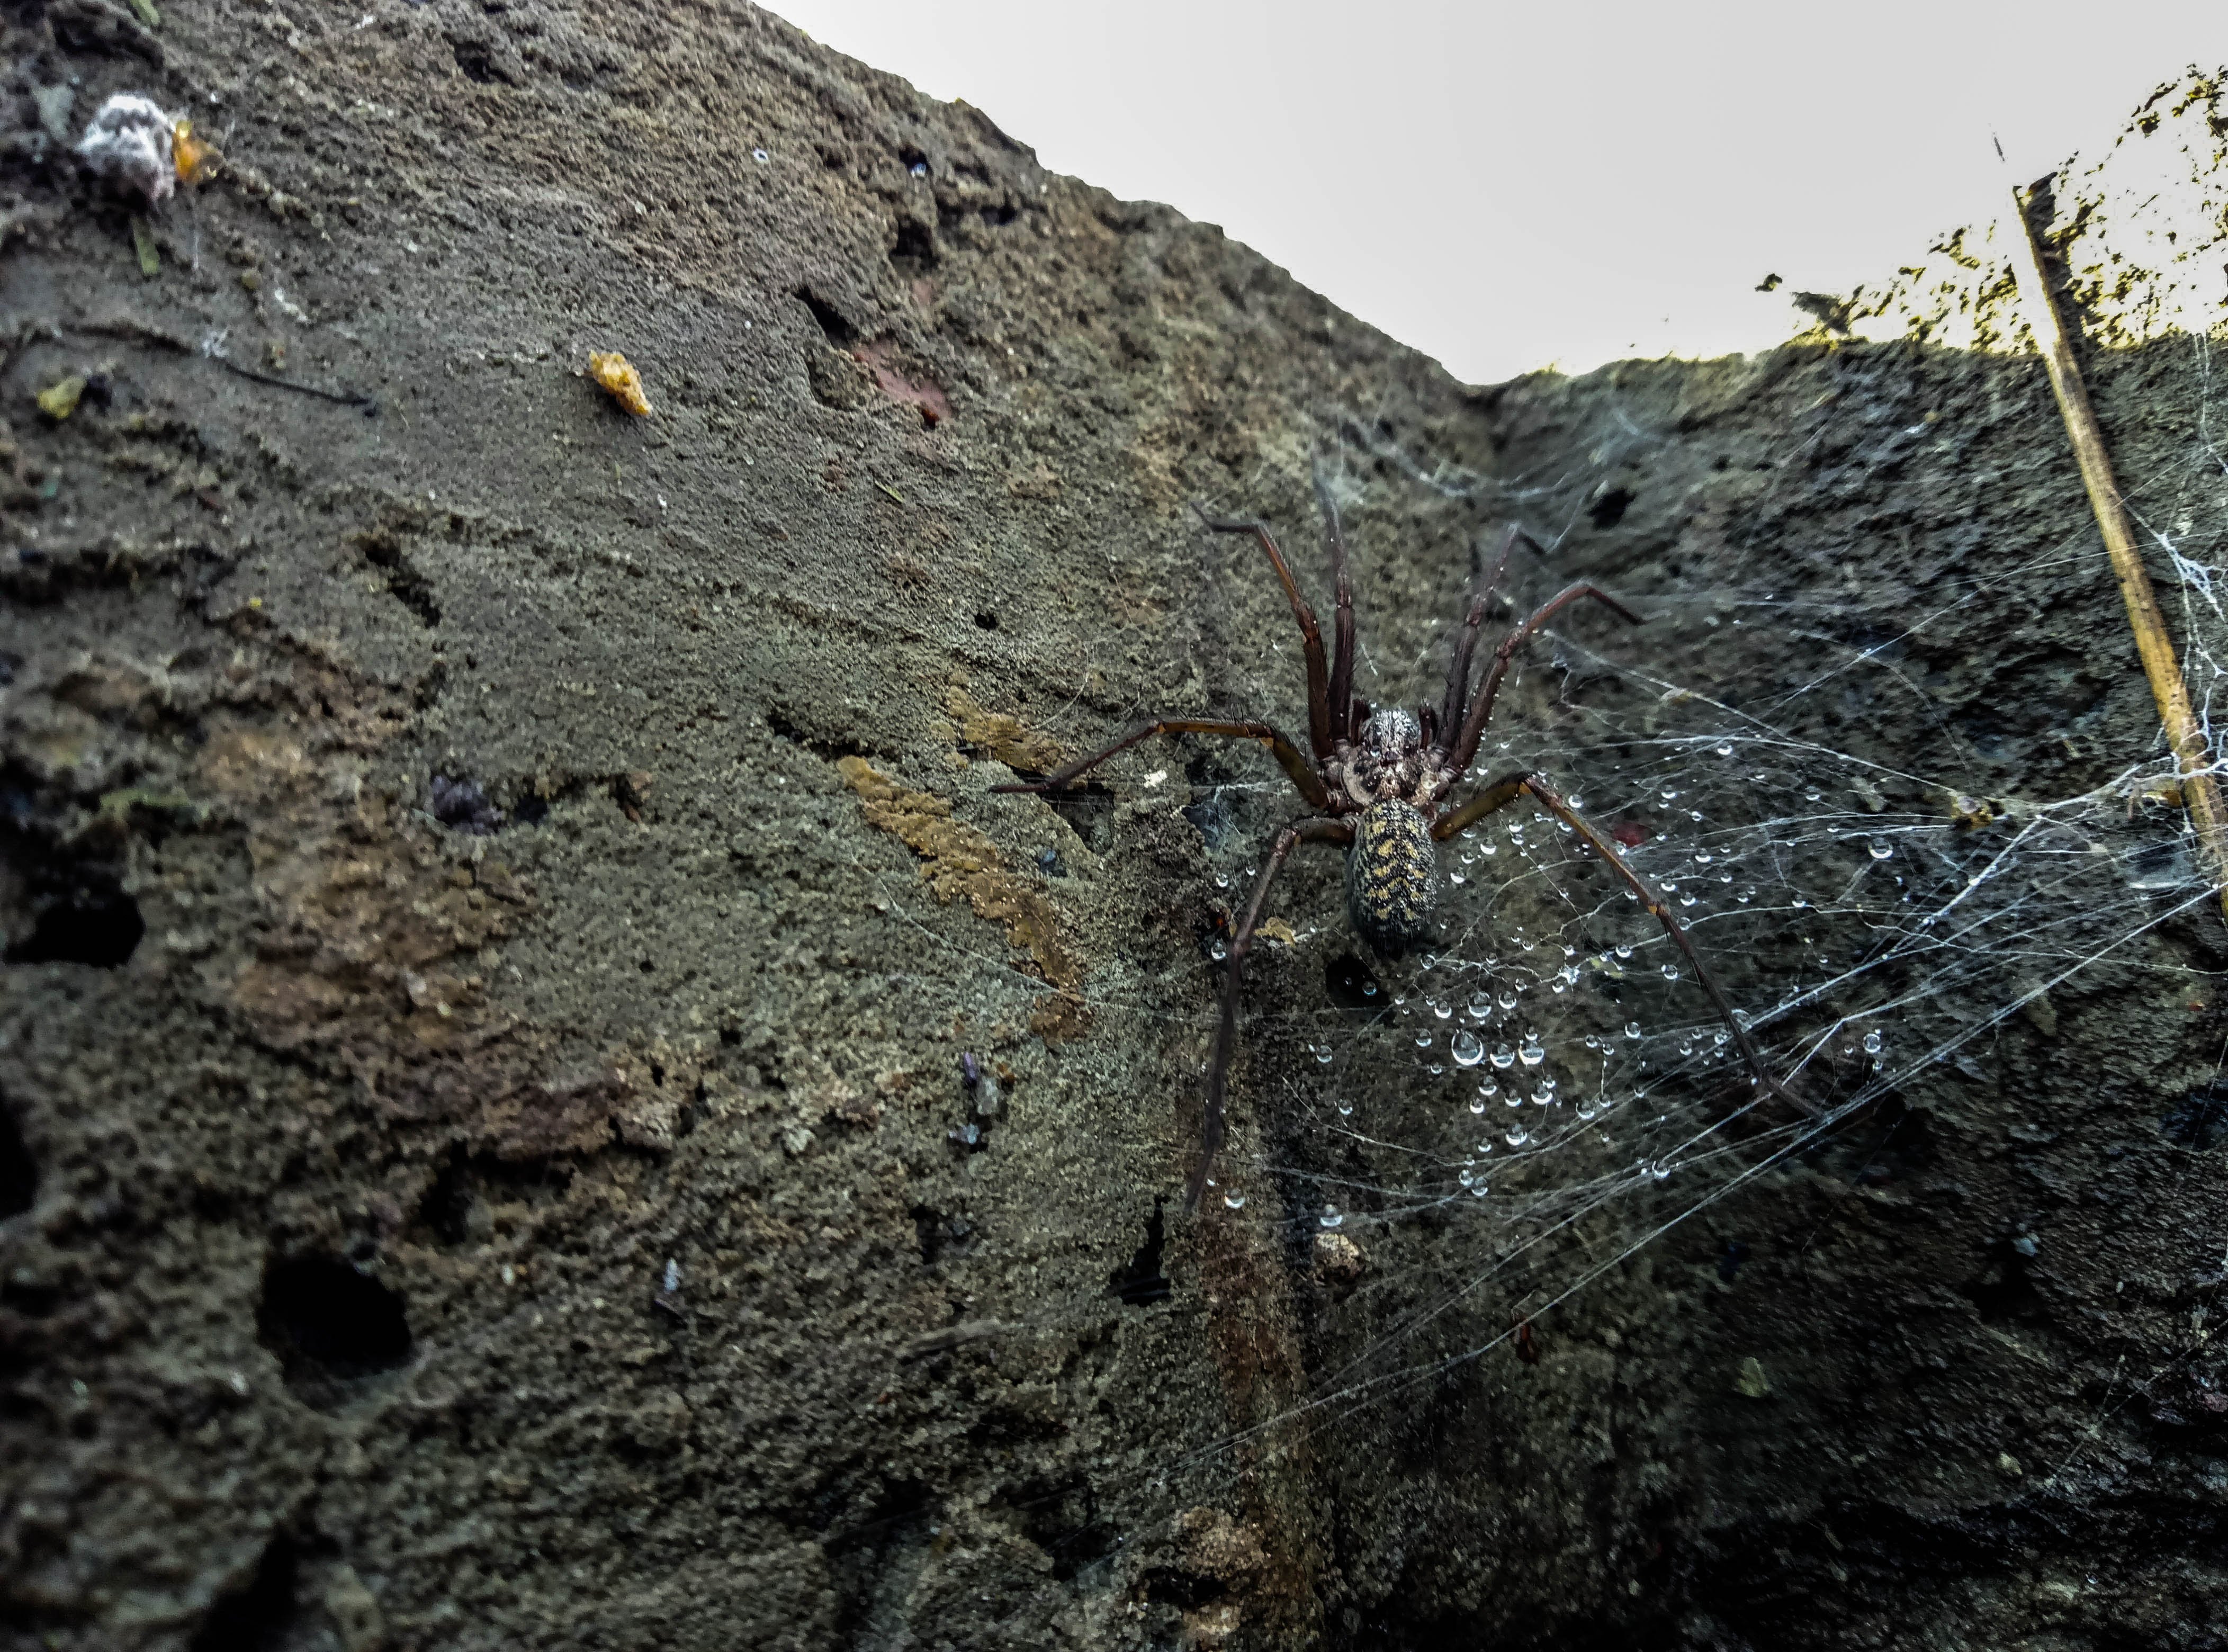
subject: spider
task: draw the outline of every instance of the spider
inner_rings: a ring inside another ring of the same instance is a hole
[[[1565,587],[1511,630],[1496,648],[1474,698],[1469,685],[1481,626],[1495,588],[1517,543],[1541,549],[1519,526],[1508,528],[1495,563],[1457,631],[1443,699],[1415,711],[1373,708],[1354,692],[1355,621],[1348,554],[1334,504],[1319,476],[1315,489],[1325,519],[1335,586],[1334,649],[1327,663],[1317,615],[1303,596],[1265,522],[1213,518],[1195,503],[1193,509],[1211,532],[1254,536],[1266,554],[1300,627],[1308,683],[1309,755],[1269,722],[1183,717],[1156,717],[1111,744],[1036,781],[991,787],[1001,793],[1040,793],[1065,788],[1122,751],[1158,734],[1187,733],[1254,741],[1268,748],[1314,813],[1280,829],[1227,950],[1219,1028],[1211,1060],[1199,1156],[1187,1187],[1186,1210],[1195,1212],[1224,1136],[1226,1094],[1246,959],[1271,885],[1291,851],[1301,843],[1335,844],[1346,848],[1345,893],[1351,927],[1380,956],[1398,956],[1429,937],[1440,884],[1436,847],[1524,796],[1561,821],[1632,891],[1691,964],[1758,1086],[1810,1118],[1818,1112],[1775,1076],[1659,890],[1536,772],[1506,774],[1458,806],[1446,807],[1449,796],[1468,773],[1514,653],[1566,606],[1590,599],[1634,624],[1641,617],[1595,585],[1581,582]]]

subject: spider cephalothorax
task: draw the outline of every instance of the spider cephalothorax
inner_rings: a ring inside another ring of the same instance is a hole
[[[1280,830],[1229,946],[1220,1025],[1210,1068],[1200,1156],[1187,1188],[1187,1207],[1196,1207],[1222,1137],[1225,1096],[1245,962],[1271,885],[1291,850],[1303,841],[1336,843],[1347,848],[1346,891],[1351,925],[1377,951],[1398,954],[1431,935],[1440,880],[1435,846],[1524,795],[1559,818],[1629,887],[1688,960],[1758,1085],[1808,1115],[1815,1111],[1784,1087],[1772,1073],[1658,890],[1537,773],[1506,775],[1448,814],[1439,803],[1468,773],[1514,650],[1568,605],[1589,598],[1636,624],[1639,617],[1591,584],[1571,585],[1514,627],[1497,648],[1473,699],[1469,685],[1477,635],[1495,585],[1522,530],[1510,528],[1494,569],[1457,632],[1444,695],[1437,707],[1373,711],[1353,690],[1356,631],[1346,549],[1328,493],[1316,483],[1326,520],[1335,581],[1335,647],[1327,662],[1317,619],[1264,523],[1200,518],[1214,532],[1252,534],[1267,553],[1301,628],[1309,689],[1310,757],[1266,722],[1161,717],[1038,782],[992,788],[1013,793],[1060,789],[1125,748],[1158,733],[1188,733],[1254,740],[1271,750],[1315,814]]]
[[[1357,741],[1335,741],[1327,778],[1343,788],[1359,808],[1382,799],[1397,797],[1417,807],[1428,807],[1437,797],[1419,793],[1426,777],[1425,745],[1418,720],[1404,710],[1386,709],[1376,711],[1364,721]]]

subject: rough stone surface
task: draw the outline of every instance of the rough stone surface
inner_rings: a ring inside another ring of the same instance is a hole
[[[1264,1176],[1241,1219],[1178,1211],[1213,990],[1201,943],[1219,906],[1187,752],[1060,810],[987,788],[1153,710],[1300,713],[1295,650],[1276,587],[1182,509],[1196,496],[1303,531],[1309,458],[1335,432],[1354,451],[1373,646],[1428,693],[1437,642],[1504,501],[1569,531],[1533,579],[1595,577],[1665,615],[1764,582],[1803,628],[1653,621],[1630,640],[1677,682],[1809,677],[1819,644],[1889,637],[1930,712],[1855,688],[1818,739],[1893,765],[1951,726],[1975,797],[2101,785],[2151,724],[2102,561],[2052,554],[2085,521],[2039,367],[1911,343],[1793,346],[1747,362],[1641,365],[1469,391],[1211,229],[1051,175],[978,112],[931,102],[739,4],[163,4],[159,31],[111,0],[35,0],[0,11],[0,1649],[1682,1646],[2221,1647],[2226,1377],[2207,1341],[2228,1235],[2215,1129],[2159,1123],[2216,1071],[2222,943],[2203,912],[2145,931],[2102,973],[1739,1195],[1745,1267],[1711,1267],[1729,1228],[1643,1248],[1517,1344],[1437,1367],[1382,1403],[1289,1414],[1403,1310],[1443,1293],[1425,1223],[1315,1245],[1296,1188]],[[55,132],[127,88],[189,113],[222,165],[148,219],[160,272],[144,278],[125,202],[79,174]],[[2092,362],[2129,475],[2168,472],[2203,364],[2171,339]],[[1264,1009],[1233,1140],[1272,1140],[1277,1064]],[[1330,945],[1310,929],[1257,984],[1303,1008]],[[605,349],[640,368],[655,416],[631,418],[584,375]],[[1335,868],[1292,881],[1291,910],[1335,911]],[[66,420],[35,399],[73,374],[87,386]]]

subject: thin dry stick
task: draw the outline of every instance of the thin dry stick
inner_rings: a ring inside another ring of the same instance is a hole
[[[2165,732],[2179,763],[2181,795],[2225,915],[2228,918],[2228,820],[2211,767],[2212,759],[2113,474],[2101,432],[2043,272],[2039,249],[2022,194],[2015,187],[2012,195],[2020,232],[2014,240],[2019,287],[2114,568]]]

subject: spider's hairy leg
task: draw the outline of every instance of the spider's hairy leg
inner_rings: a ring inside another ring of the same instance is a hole
[[[1497,649],[1476,700],[1470,706],[1450,756],[1450,778],[1459,778],[1471,765],[1514,652],[1564,608],[1583,598],[1595,599],[1632,624],[1642,623],[1640,616],[1613,597],[1591,584],[1579,582],[1556,594],[1511,631]]]
[[[1060,790],[1117,753],[1156,734],[1184,733],[1252,740],[1269,747],[1308,804],[1320,810],[1329,806],[1328,793],[1320,775],[1289,738],[1267,723],[1220,720],[1158,718],[1138,727],[1106,748],[1065,765],[1040,781],[996,785],[988,789],[995,793],[1040,793]]]
[[[1356,657],[1356,634],[1349,556],[1336,509],[1319,466],[1312,470],[1312,483],[1324,521],[1334,579],[1334,646],[1328,690],[1331,729],[1335,738],[1349,738],[1350,705]]]
[[[1756,1081],[1767,1092],[1809,1118],[1820,1117],[1818,1108],[1788,1088],[1770,1069],[1732,1006],[1729,999],[1654,884],[1629,864],[1608,836],[1598,830],[1536,773],[1522,772],[1496,781],[1470,802],[1438,820],[1432,828],[1433,837],[1444,842],[1522,796],[1529,796],[1542,808],[1566,823],[1638,897],[1649,914],[1657,919],[1691,965]]]
[[[1350,844],[1354,836],[1354,822],[1346,818],[1317,818],[1296,823],[1281,829],[1259,876],[1247,910],[1228,948],[1220,1022],[1213,1053],[1203,1117],[1200,1157],[1186,1188],[1185,1211],[1196,1211],[1223,1137],[1227,1075],[1234,1048],[1239,1003],[1245,961],[1271,886],[1291,849],[1302,842]]]
[[[1196,502],[1192,507],[1204,526],[1216,533],[1253,535],[1268,554],[1301,629],[1309,690],[1310,740],[1316,759],[1320,762],[1331,757],[1333,729],[1327,667],[1317,616],[1300,592],[1288,566],[1264,523],[1256,520],[1229,520],[1210,517]]]
[[[1467,708],[1469,676],[1476,645],[1484,615],[1514,546],[1521,540],[1538,547],[1519,526],[1512,524],[1505,534],[1497,558],[1463,621],[1451,656],[1445,694],[1438,721],[1444,742],[1438,748],[1444,752],[1456,740]]]

